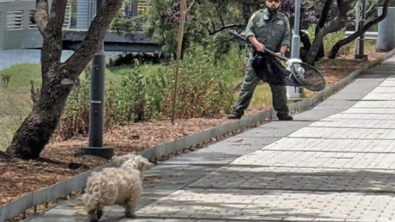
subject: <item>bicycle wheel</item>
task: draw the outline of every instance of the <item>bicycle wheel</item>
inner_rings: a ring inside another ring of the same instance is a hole
[[[290,68],[291,68],[292,74],[296,81],[300,83],[300,85],[312,91],[320,91],[324,89],[326,84],[326,82],[324,78],[320,72],[314,67],[306,63],[293,63]]]

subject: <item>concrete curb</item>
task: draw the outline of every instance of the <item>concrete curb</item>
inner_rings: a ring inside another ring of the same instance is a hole
[[[249,126],[273,119],[275,112],[271,107],[271,109],[234,121],[213,128],[181,139],[144,150],[140,154],[149,159],[155,159],[192,146],[209,141],[214,138],[243,129]],[[111,167],[113,163],[109,163],[71,178],[48,187],[35,191],[7,204],[0,208],[0,222],[10,219],[23,213],[28,209],[57,199],[66,196],[74,191],[82,189],[88,176],[94,171],[98,171],[105,167]],[[358,69],[337,83],[323,90],[310,99],[291,104],[289,108],[294,113],[303,111],[312,108],[318,103],[324,100],[349,84],[353,81],[353,79],[365,71],[381,63],[381,62],[395,54],[395,49]]]

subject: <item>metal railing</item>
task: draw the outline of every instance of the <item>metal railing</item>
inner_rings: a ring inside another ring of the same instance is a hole
[[[366,39],[373,40],[377,40],[378,36],[378,32],[370,31],[366,32],[365,31],[364,38]],[[354,33],[354,31],[346,31],[345,33],[345,37],[347,37]]]

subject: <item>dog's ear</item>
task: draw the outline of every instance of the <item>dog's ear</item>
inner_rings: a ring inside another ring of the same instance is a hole
[[[140,155],[139,155],[137,159],[136,157],[136,162],[140,171],[142,172],[147,169],[148,169],[154,165],[154,164],[149,162],[148,159],[145,158]]]

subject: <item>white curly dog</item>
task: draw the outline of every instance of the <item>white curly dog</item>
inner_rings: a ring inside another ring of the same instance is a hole
[[[111,160],[120,167],[114,168],[105,168],[101,171],[97,172],[93,172],[87,180],[85,192],[82,197],[82,201],[89,216],[91,222],[97,221],[102,217],[104,206],[108,206],[116,204],[125,207],[125,216],[128,218],[134,218],[136,217],[135,213],[136,203],[141,194],[142,190],[143,172],[153,165],[145,158],[140,155],[136,155],[133,153],[132,153],[118,157],[114,156]]]

